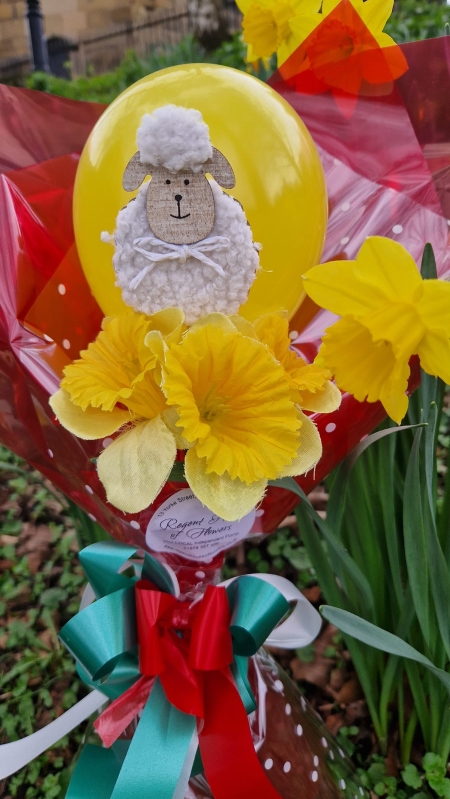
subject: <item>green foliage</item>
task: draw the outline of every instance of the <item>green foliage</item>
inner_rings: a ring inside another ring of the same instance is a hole
[[[378,755],[373,755],[371,764],[366,770],[358,769],[360,780],[363,786],[370,790],[372,795],[383,797],[395,797],[395,799],[429,799],[436,796],[445,798],[450,797],[450,779],[446,777],[446,768],[444,759],[439,755],[432,753],[426,753],[422,760],[422,769],[410,763],[402,770],[400,776],[387,775],[386,765],[383,758]]]
[[[340,609],[333,614],[325,608],[324,615],[340,627],[364,692],[381,749],[386,752],[392,723],[398,728],[402,764],[408,764],[415,728],[420,727],[425,749],[447,760],[450,750],[449,665],[450,657],[450,478],[438,487],[437,472],[437,448],[441,421],[447,423],[447,417],[441,414],[444,387],[440,381],[423,373],[421,387],[411,399],[408,420],[410,425],[427,424],[415,429],[400,429],[388,422],[378,436],[367,439],[337,469],[330,482],[326,523],[314,510],[295,483],[290,488],[304,499],[297,510],[300,532],[327,603]],[[409,713],[405,711],[404,691],[407,680],[414,704]],[[432,254],[428,249],[424,255],[424,266],[433,270]],[[386,795],[396,795],[389,781],[386,785]],[[339,621],[352,615],[351,625]],[[448,786],[437,782],[440,790],[448,790]],[[282,487],[288,487],[288,481],[281,481]],[[392,706],[398,710],[392,717]]]
[[[393,13],[384,29],[397,43],[437,37],[445,35],[445,25],[450,22],[450,6],[436,2],[429,2],[425,0],[396,0]]]
[[[189,34],[180,43],[156,49],[145,58],[141,59],[134,52],[129,51],[122,62],[114,71],[100,75],[81,76],[73,80],[59,78],[40,72],[32,73],[27,80],[27,87],[76,100],[84,100],[105,103],[110,103],[124,90],[138,80],[161,69],[181,64],[194,63],[215,63],[247,71],[253,71],[251,67],[244,62],[246,49],[240,34],[236,34],[210,54]],[[266,79],[272,70],[267,72],[262,64],[257,74],[262,80]]]

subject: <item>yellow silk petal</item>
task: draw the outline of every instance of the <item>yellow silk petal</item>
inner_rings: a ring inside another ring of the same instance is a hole
[[[304,414],[300,413],[302,424],[300,432],[300,444],[298,453],[290,465],[286,466],[277,477],[296,476],[304,474],[313,468],[319,460],[322,454],[322,445],[320,436],[314,423]]]
[[[153,377],[153,371],[157,362],[156,355],[144,344],[147,332],[153,328],[152,318],[129,310],[118,316],[104,319],[102,329],[95,341],[89,344],[88,348],[80,353],[80,358],[65,367],[61,387],[67,391],[75,403],[84,409],[90,406],[110,412],[119,401],[138,417],[151,418],[159,415],[164,406],[164,398]]]
[[[233,324],[238,332],[242,333],[241,334],[253,339],[258,339],[256,332],[253,325],[248,321],[242,317],[237,315],[230,315],[229,319]]]
[[[159,331],[167,341],[178,340],[181,336],[181,332],[184,325],[184,313],[179,307],[169,307],[148,317],[152,330]]]
[[[440,330],[445,331],[450,337],[450,283],[443,280],[426,280],[423,284],[423,295],[418,304],[418,311],[425,326],[431,330]]]
[[[189,334],[193,333],[206,327],[209,327],[219,329],[225,332],[236,332],[236,328],[230,317],[218,312],[214,312],[203,317],[193,324],[189,329]]]
[[[208,470],[217,474],[228,472],[232,479],[237,478],[249,484],[257,480],[274,478],[280,469],[291,461],[297,450],[299,424],[295,405],[291,398],[291,389],[283,368],[263,344],[240,334],[236,331],[229,333],[217,327],[207,326],[189,330],[180,345],[173,345],[166,355],[163,386],[168,405],[175,406],[180,418],[178,426],[189,442],[196,443],[198,456],[207,458]]]
[[[96,408],[89,407],[85,410],[74,404],[69,395],[64,389],[59,389],[49,400],[49,404],[62,426],[78,437],[85,440],[96,440],[112,434],[125,424],[130,421],[130,413],[117,409],[106,411]]]
[[[387,413],[398,423],[399,414],[405,403],[403,397],[406,391],[409,374],[408,359],[396,359],[392,346],[389,342],[374,343],[369,331],[354,319],[341,319],[326,331],[319,353],[318,360],[334,374],[336,383],[342,391],[347,391],[360,401],[366,399],[370,402],[382,401]]]
[[[177,450],[185,450],[190,448],[194,445],[186,440],[182,434],[180,428],[176,426],[179,421],[179,415],[174,407],[168,407],[162,412],[161,416],[164,422],[172,433],[175,439]]]
[[[335,384],[330,381],[326,381],[323,389],[315,392],[303,391],[301,393],[302,400],[301,407],[305,410],[321,413],[330,413],[336,410],[340,406],[342,397],[340,390]]]
[[[128,513],[136,513],[146,508],[155,500],[170,474],[176,455],[176,447],[174,437],[160,417],[143,422],[118,437],[100,456],[97,462],[98,475],[105,488],[108,501],[121,510]]]
[[[418,349],[418,353],[421,365],[425,372],[431,375],[440,377],[445,383],[450,384],[450,342],[448,336],[432,331],[428,331],[425,335]]]
[[[232,480],[227,473],[220,475],[213,473],[206,474],[206,459],[198,457],[195,448],[187,452],[185,462],[185,476],[196,497],[210,510],[219,517],[229,521],[234,521],[241,518],[251,511],[263,498],[267,484],[267,480],[263,479],[258,480],[248,485],[237,478]]]

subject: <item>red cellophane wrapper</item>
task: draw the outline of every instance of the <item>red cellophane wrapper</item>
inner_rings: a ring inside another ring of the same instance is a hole
[[[71,210],[73,183],[80,151],[104,106],[70,101],[27,90],[0,87],[0,238],[0,330],[2,355],[0,377],[0,440],[36,467],[101,524],[114,538],[144,546],[148,521],[162,503],[183,486],[168,482],[153,506],[137,515],[125,515],[108,504],[92,461],[104,446],[103,442],[82,442],[55,423],[47,398],[57,389],[63,366],[75,358],[99,332],[102,316],[84,277],[75,246]],[[440,278],[450,274],[449,224],[450,208],[450,159],[448,94],[450,90],[448,38],[402,45],[409,69],[383,96],[352,98],[351,114],[342,113],[343,97],[337,102],[332,90],[316,94],[303,93],[289,60],[271,80],[271,85],[293,106],[308,126],[320,153],[326,176],[330,214],[323,260],[354,258],[367,235],[387,235],[405,245],[419,263],[425,242],[433,243]],[[298,481],[308,493],[385,416],[380,404],[359,403],[346,394],[340,408],[332,414],[313,416],[323,440],[323,456],[317,468]],[[324,330],[335,317],[316,308],[307,298],[291,322],[293,345],[308,361],[314,358]],[[295,504],[295,497],[283,489],[270,488],[249,534],[271,533]],[[169,560],[177,569],[182,582],[195,583],[196,563],[169,555]],[[202,578],[209,582],[222,558],[202,564]]]
[[[55,422],[47,400],[58,387],[62,370],[98,333],[103,315],[90,292],[77,255],[72,224],[72,189],[79,155],[89,133],[104,108],[99,105],[75,102],[21,89],[0,86],[0,441],[43,473],[117,539],[144,546],[147,522],[161,504],[181,488],[180,483],[168,483],[152,507],[137,515],[126,515],[108,505],[92,461],[104,446],[103,442],[79,441]],[[433,243],[440,278],[450,275],[449,223],[450,211],[450,37],[401,46],[410,69],[381,96],[351,98],[349,113],[343,113],[344,99],[324,90],[321,94],[304,94],[292,68],[274,74],[270,84],[294,107],[308,127],[320,152],[328,184],[330,216],[323,260],[354,258],[367,235],[386,235],[404,244],[419,263],[425,242]],[[259,758],[283,799],[365,795],[357,785],[342,751],[336,748],[292,683],[265,653],[252,658],[252,681],[259,707],[250,720]],[[359,403],[347,394],[335,414],[313,416],[322,437],[324,454],[316,470],[299,481],[306,493],[385,417],[380,404]],[[324,330],[334,318],[306,300],[291,322],[294,347],[308,360],[314,359]],[[164,556],[177,573],[183,595],[195,595],[207,583],[217,580],[222,558],[220,554],[208,562]],[[271,533],[295,503],[295,498],[285,490],[270,488],[249,534]],[[200,778],[192,781],[187,799],[211,799],[209,788]]]

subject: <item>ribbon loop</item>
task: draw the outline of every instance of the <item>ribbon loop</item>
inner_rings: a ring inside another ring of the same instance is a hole
[[[251,656],[260,648],[273,630],[289,610],[289,604],[282,594],[270,584],[251,576],[244,576],[231,582],[227,590],[233,610],[231,619],[230,630],[233,637],[233,648],[235,653],[239,655]]]
[[[68,649],[92,680],[96,681],[110,673],[121,656],[135,648],[138,642],[137,635],[135,611],[134,586],[131,582],[130,586],[103,597],[81,611],[61,629],[59,636]]]

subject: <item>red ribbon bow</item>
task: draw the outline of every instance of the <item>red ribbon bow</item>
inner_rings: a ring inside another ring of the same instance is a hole
[[[225,588],[208,585],[202,601],[193,604],[179,601],[175,597],[161,592],[150,581],[140,580],[135,585],[136,608],[139,650],[139,667],[142,677],[107,708],[94,724],[106,747],[110,746],[120,735],[146,704],[156,677],[160,679],[168,701],[180,711],[204,720],[199,733],[199,746],[206,777],[216,799],[245,799],[256,794],[261,799],[281,799],[259,764],[254,748],[246,711],[229,669],[233,659],[232,640],[230,630],[230,611]]]

